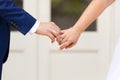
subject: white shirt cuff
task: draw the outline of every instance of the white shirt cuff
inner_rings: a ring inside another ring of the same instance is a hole
[[[28,33],[31,34],[35,33],[37,30],[39,26],[40,22],[37,20],[33,26]]]

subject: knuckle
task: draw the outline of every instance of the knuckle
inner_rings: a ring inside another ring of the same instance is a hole
[[[46,29],[46,33],[47,31],[50,35],[51,30],[50,29]]]
[[[54,24],[56,23],[52,22],[50,23]]]
[[[68,39],[68,42],[72,42],[72,40],[70,39]]]
[[[54,39],[54,37],[51,33],[50,35],[47,35],[52,39]]]
[[[54,37],[51,37],[51,40],[54,40]]]
[[[56,31],[56,36],[59,37],[59,33],[57,32]]]
[[[54,39],[56,38],[52,35],[51,38]]]
[[[50,23],[53,25],[56,23],[52,22]]]

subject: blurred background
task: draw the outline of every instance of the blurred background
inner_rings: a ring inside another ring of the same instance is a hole
[[[60,27],[61,25],[61,29],[66,29],[73,26],[74,24],[78,19],[84,10],[90,2],[90,0],[52,0],[52,13],[51,11],[52,15],[52,21],[56,22]],[[86,30],[89,31],[96,31],[96,22],[95,22]]]
[[[70,49],[61,51],[59,50],[59,46],[56,42],[53,44],[50,43],[50,39],[46,37],[33,34],[33,35],[28,34],[24,36],[20,33],[17,31],[11,26],[11,39],[10,52],[8,60],[4,65],[3,76],[3,80],[56,80],[105,80],[106,78],[110,63],[112,54],[113,54],[116,42],[120,33],[119,30],[120,30],[118,25],[120,24],[118,21],[119,21],[120,13],[118,9],[120,1],[116,1],[116,3],[115,3],[107,9],[105,11],[96,21],[92,23],[86,31],[81,35],[80,39],[77,44],[77,45]],[[24,9],[37,19],[42,22],[51,21],[55,22],[61,29],[66,29],[72,27],[79,18],[91,0],[29,0],[31,1],[23,0],[14,0],[15,3],[19,6]]]

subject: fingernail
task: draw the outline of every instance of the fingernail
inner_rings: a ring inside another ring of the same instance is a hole
[[[51,41],[51,43],[54,43],[54,41]]]
[[[61,50],[62,50],[62,48],[58,48]]]
[[[59,45],[61,45],[61,42],[59,42]]]
[[[60,48],[60,50],[64,50],[64,48]]]

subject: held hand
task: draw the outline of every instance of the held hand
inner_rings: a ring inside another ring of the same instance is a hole
[[[53,22],[41,22],[39,25],[38,30],[37,28],[36,34],[47,36],[50,38],[52,43],[56,40],[54,39],[57,38],[58,42],[60,40],[60,36],[61,32],[60,28]]]
[[[60,48],[61,50],[64,49],[70,48],[74,46],[77,42],[80,36],[80,31],[79,31],[75,28],[72,27],[72,28],[67,29],[62,31],[63,34],[61,35],[62,41],[60,43]]]

